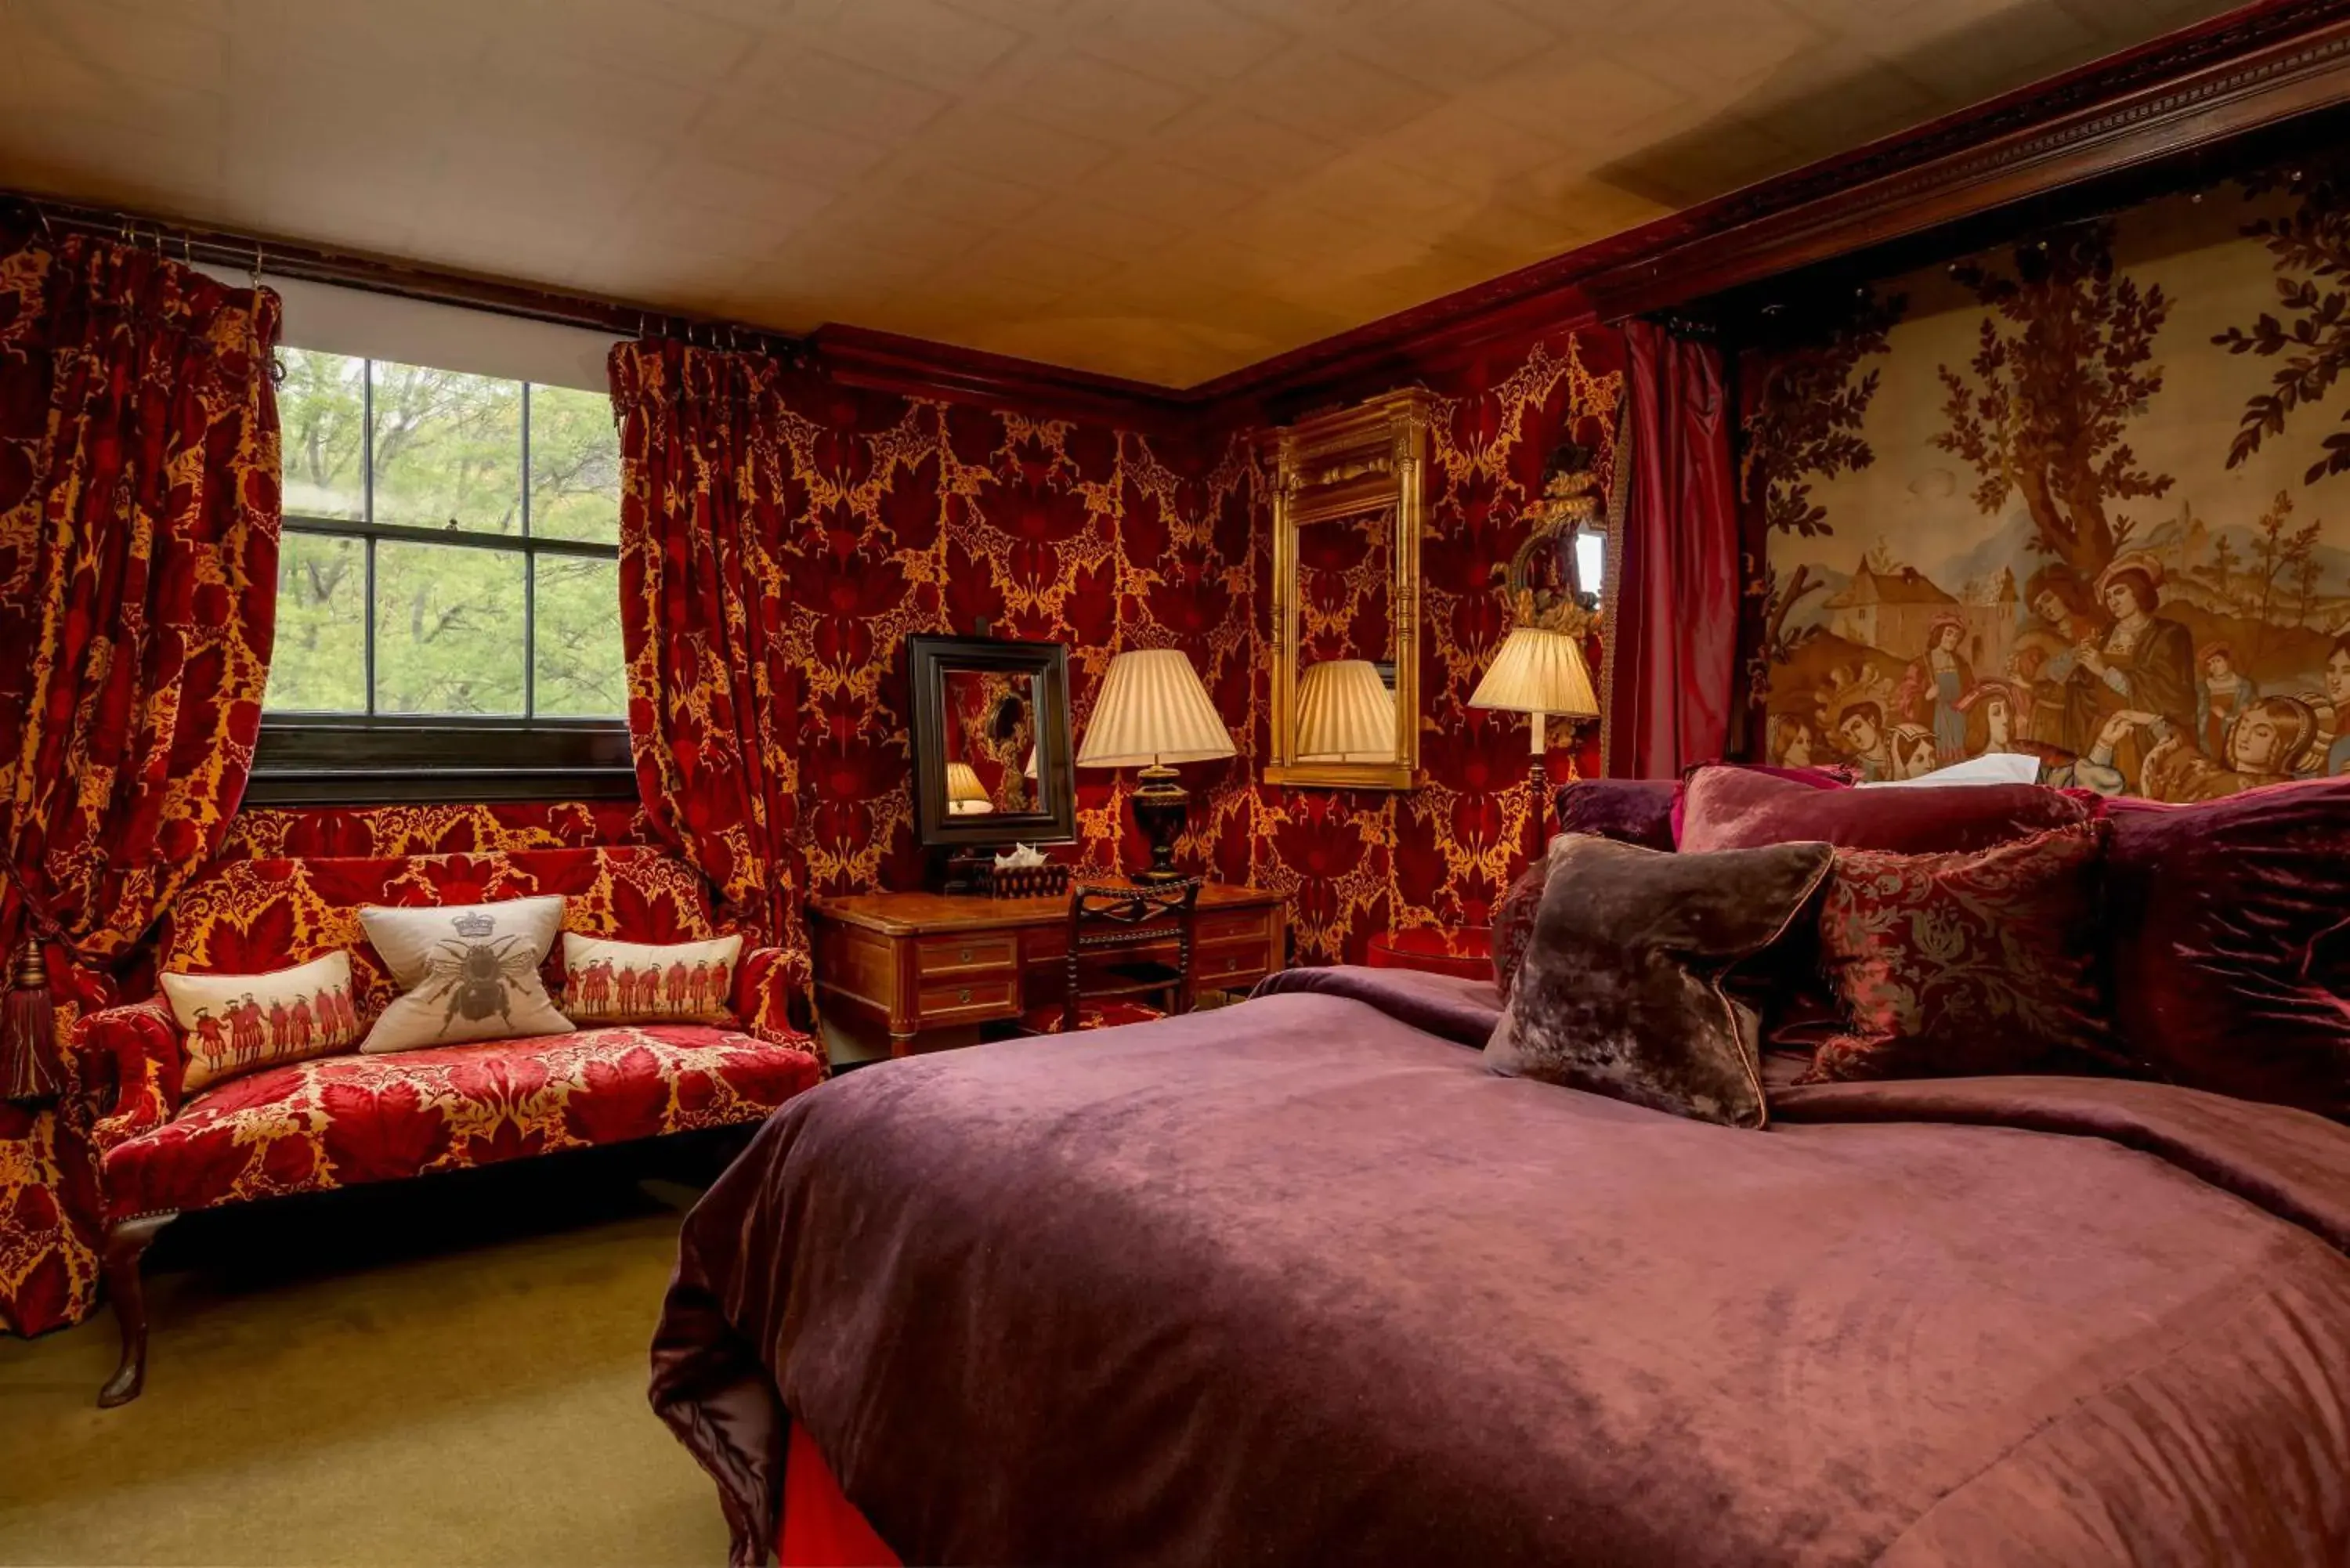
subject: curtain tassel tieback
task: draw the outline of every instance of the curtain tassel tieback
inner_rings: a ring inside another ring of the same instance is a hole
[[[50,1098],[57,1092],[49,1064],[55,1050],[55,1017],[47,969],[38,937],[27,932],[11,964],[5,1009],[0,1014],[0,1097],[23,1103]]]

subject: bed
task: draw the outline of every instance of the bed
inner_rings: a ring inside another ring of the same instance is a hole
[[[1012,1042],[886,1065],[834,1080],[784,1107],[690,1216],[654,1347],[653,1405],[716,1480],[740,1563],[762,1562],[775,1539],[786,1445],[815,1450],[879,1538],[908,1563],[1759,1564],[2303,1563],[2350,1562],[2350,1132],[2316,1115],[2155,1084],[2055,1076],[1774,1088],[1769,1131],[1731,1130],[1484,1070],[1478,1053],[1497,1012],[1491,985],[1401,971],[1336,969],[1277,974],[1243,1006],[1087,1036]]]

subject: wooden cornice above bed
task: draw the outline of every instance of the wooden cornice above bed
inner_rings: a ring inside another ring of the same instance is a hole
[[[1419,378],[1482,342],[1532,329],[1564,328],[1665,310],[1749,284],[2131,173],[2156,174],[2227,143],[2350,102],[2350,0],[2264,0],[2223,16],[1573,251],[1188,388],[1161,387],[849,326],[827,324],[806,337],[685,319],[653,308],[262,238],[270,271],[621,331],[645,327],[717,343],[758,343],[794,356],[810,349],[842,380],[910,394],[1108,418],[1146,429],[1278,417]],[[123,230],[208,262],[251,263],[255,239],[42,201],[56,223],[112,234]]]

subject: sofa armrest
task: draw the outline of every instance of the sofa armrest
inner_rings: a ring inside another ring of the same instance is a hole
[[[737,966],[734,1007],[747,1033],[778,1044],[811,1044],[810,969],[806,954],[799,950],[763,947],[747,950]],[[821,1059],[821,1047],[814,1047]]]
[[[140,1003],[107,1009],[85,1015],[75,1025],[75,1048],[85,1063],[85,1079],[100,1096],[110,1084],[112,1095],[91,1108],[91,1140],[101,1152],[172,1118],[179,1107],[184,1063],[181,1030],[167,1003],[159,997]]]

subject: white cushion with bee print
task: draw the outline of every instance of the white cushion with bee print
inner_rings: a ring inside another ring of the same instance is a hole
[[[538,972],[561,926],[565,899],[552,895],[477,905],[429,908],[363,907],[359,913],[369,938],[405,992],[385,1010],[359,1048],[363,1054],[382,1054],[447,1044],[569,1033],[575,1026],[554,1006]]]

